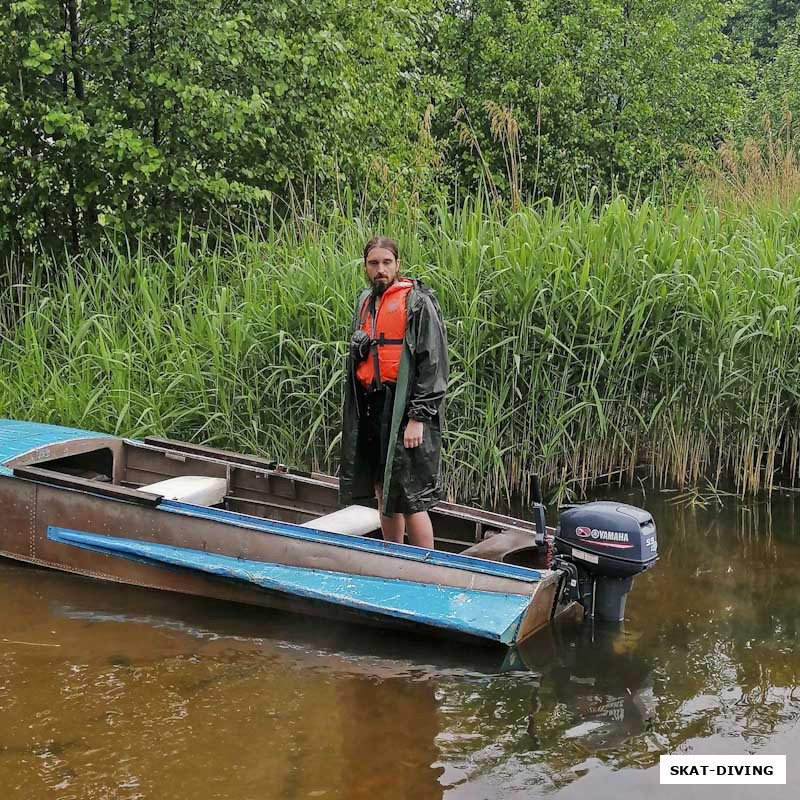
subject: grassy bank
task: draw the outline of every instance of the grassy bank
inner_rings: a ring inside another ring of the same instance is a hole
[[[732,481],[742,493],[798,481],[800,358],[799,258],[800,210],[725,211],[686,199],[665,208],[618,199],[602,208],[579,202],[559,207],[540,205],[501,219],[474,202],[453,213],[442,207],[432,221],[386,220],[380,229],[401,239],[406,272],[436,287],[447,321],[453,367],[447,424],[446,483],[453,496],[493,501],[517,489],[527,493],[529,475],[538,472],[547,488],[578,489],[605,475],[627,481],[642,476],[678,486]],[[63,280],[46,282],[41,272],[25,276],[20,287],[11,264],[3,281],[5,320],[0,348],[0,404],[3,414],[137,435],[156,432],[271,455],[293,464],[335,469],[344,352],[353,299],[362,282],[359,252],[371,230],[354,218],[336,217],[322,223],[299,219],[277,229],[242,232],[231,247],[211,249],[204,238],[182,233],[180,245],[160,254],[135,241],[61,268]]]

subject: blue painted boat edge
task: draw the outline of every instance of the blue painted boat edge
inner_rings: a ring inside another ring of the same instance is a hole
[[[5,466],[6,463],[20,456],[46,446],[79,439],[96,438],[108,438],[119,439],[115,435],[44,423],[16,420],[8,418],[0,418],[0,473],[9,475],[13,472]]]
[[[534,569],[418,547],[336,533],[321,531],[308,527],[258,518],[226,510],[193,505],[170,500],[163,500],[158,504],[157,509],[188,516],[211,520],[262,532],[321,543],[347,547],[348,549],[381,554],[413,561],[430,563],[439,566],[445,566],[483,574],[535,583],[541,580],[542,573]]]
[[[259,562],[184,548],[96,534],[49,525],[46,536],[52,541],[138,562],[150,566],[188,572],[199,572],[225,580],[251,584],[267,591],[350,608],[369,615],[388,616],[417,624],[473,636],[506,645],[513,644],[523,617],[530,604],[530,596],[418,583],[397,579],[389,579],[264,562]],[[430,608],[458,600],[467,609],[466,600],[471,600],[481,608],[482,626],[451,616],[388,606],[362,598],[383,588],[394,591],[394,596],[387,598],[396,601],[398,592],[408,596],[417,595],[417,606]],[[323,591],[322,584],[326,581],[348,585],[341,588],[338,595]],[[493,626],[492,612],[501,616]]]

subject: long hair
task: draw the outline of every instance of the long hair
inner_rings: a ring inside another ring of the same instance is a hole
[[[370,251],[375,248],[383,248],[389,250],[394,256],[396,260],[399,260],[398,249],[398,245],[396,240],[388,237],[380,236],[375,236],[368,241],[364,247],[363,256],[364,262],[365,264]]]

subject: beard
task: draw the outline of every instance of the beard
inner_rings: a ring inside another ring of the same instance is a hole
[[[391,284],[387,279],[376,279],[372,281],[372,291],[374,295],[381,296]]]

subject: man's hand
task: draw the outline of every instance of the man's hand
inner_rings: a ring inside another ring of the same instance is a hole
[[[422,421],[417,420],[409,420],[405,429],[404,436],[404,446],[407,448],[413,448],[418,446],[422,443],[424,426]]]

